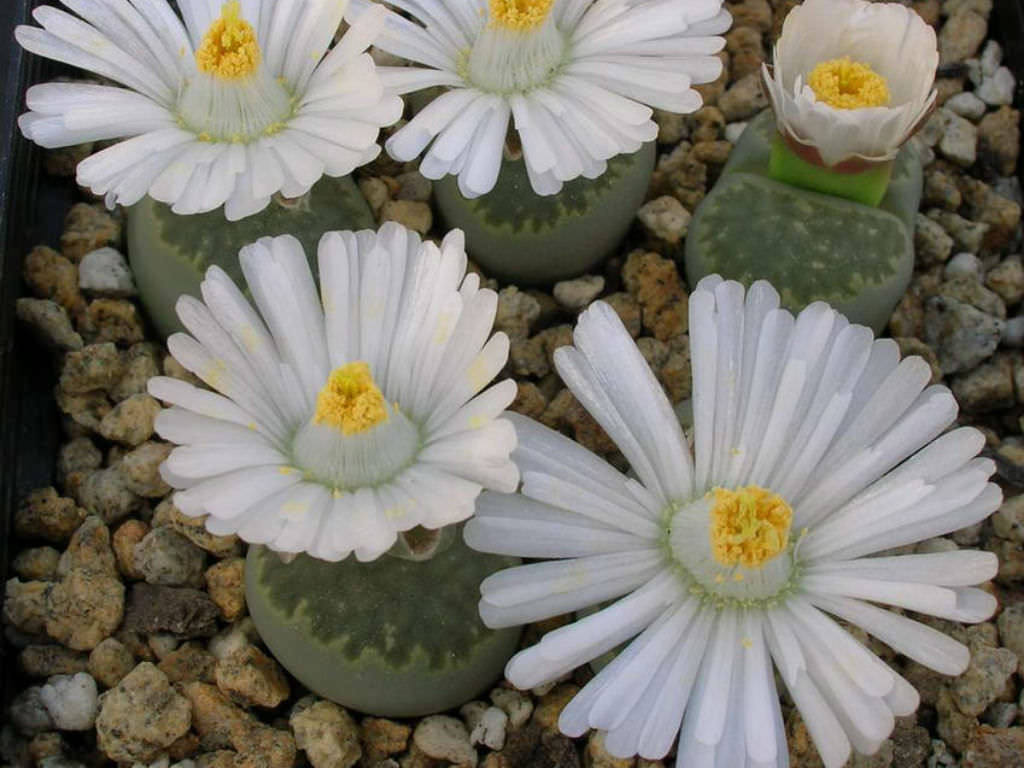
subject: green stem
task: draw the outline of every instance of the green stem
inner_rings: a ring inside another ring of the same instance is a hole
[[[883,163],[856,173],[840,173],[825,167],[813,164],[797,156],[787,145],[781,136],[776,135],[772,143],[769,164],[769,175],[776,180],[794,186],[852,200],[876,208],[885,196],[892,173],[892,163]]]

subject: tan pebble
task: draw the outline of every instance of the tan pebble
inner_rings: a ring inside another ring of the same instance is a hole
[[[56,402],[59,409],[75,423],[91,433],[97,431],[103,419],[110,411],[112,406],[105,393],[99,390],[76,395],[69,394],[59,389],[56,395]]]
[[[153,377],[160,375],[160,353],[158,347],[152,342],[143,342],[134,345],[128,350],[122,353],[123,373],[121,377],[109,391],[109,395],[116,403],[133,395],[146,393],[148,380]]]
[[[98,341],[110,341],[123,346],[135,344],[144,340],[144,331],[141,315],[137,307],[133,302],[122,299],[98,298],[89,303],[80,330],[83,334]]]
[[[118,466],[126,488],[132,492],[145,498],[160,498],[170,493],[172,489],[163,479],[159,470],[161,464],[167,459],[174,447],[168,443],[147,440],[123,456]]]
[[[632,768],[635,764],[635,758],[616,758],[609,753],[605,746],[605,731],[593,730],[590,734],[583,755],[584,768]]]
[[[170,497],[160,503],[155,510],[152,520],[153,526],[168,526],[188,539],[194,544],[217,558],[222,558],[238,556],[242,550],[237,536],[233,535],[218,536],[207,531],[204,524],[205,517],[190,517],[183,514],[173,503]]]
[[[50,636],[69,647],[78,650],[91,650],[103,640],[114,632],[120,623],[124,612],[124,586],[119,579],[107,574],[73,568],[62,581],[54,585],[48,594],[46,630]]]
[[[407,747],[412,730],[408,725],[382,718],[367,717],[362,722],[361,727],[362,741],[367,763],[373,765],[385,757],[403,752]]]
[[[105,639],[92,650],[89,656],[87,669],[100,685],[106,688],[111,688],[115,686],[135,668],[135,658],[129,649],[113,636]]]
[[[115,465],[90,474],[83,479],[76,489],[77,501],[90,513],[99,515],[108,524],[113,524],[138,511],[144,506],[144,501],[127,488],[119,467]]]
[[[29,635],[39,635],[44,633],[48,614],[47,608],[49,595],[53,588],[53,583],[48,581],[31,581],[23,582],[16,578],[8,580],[5,585],[5,596],[3,606],[3,618],[5,623],[9,624],[19,631]]]
[[[75,504],[74,500],[59,496],[53,487],[32,490],[15,511],[14,528],[18,535],[25,538],[40,538],[59,543],[67,540],[85,519],[86,511]]]
[[[433,220],[431,209],[427,203],[407,200],[390,200],[383,205],[380,215],[380,222],[395,221],[422,235],[428,234],[432,226]]]
[[[105,438],[130,446],[138,446],[150,438],[154,432],[154,419],[161,409],[160,403],[148,394],[138,394],[130,397],[117,404],[101,421],[98,431]]]
[[[64,748],[64,742],[60,733],[54,732],[47,732],[34,735],[28,744],[28,754],[35,764],[41,768],[40,764],[48,758],[59,758],[63,756]]]
[[[79,350],[72,351],[65,355],[59,383],[60,389],[69,394],[82,394],[95,390],[107,390],[116,383],[123,373],[122,358],[115,344],[108,343],[91,344]]]
[[[240,725],[247,725],[254,722],[254,718],[231,701],[214,685],[196,681],[183,684],[180,689],[191,704],[193,716],[192,726],[200,737],[202,748],[209,750],[223,749],[232,746],[232,732]]]
[[[291,768],[295,763],[297,752],[294,738],[290,732],[266,726],[248,723],[236,725],[232,732],[232,742],[239,753],[235,760],[235,768]]]
[[[431,758],[448,762],[458,766],[467,766],[475,768],[478,758],[477,753],[470,743],[469,734],[464,724],[458,719],[444,715],[434,715],[425,718],[418,723],[413,733],[413,741],[422,752]]]
[[[246,610],[244,569],[245,561],[241,558],[233,558],[220,561],[206,570],[205,579],[210,597],[217,605],[221,612],[221,616],[227,621],[234,621],[244,615]]]
[[[74,482],[71,476],[76,475],[80,478],[84,478],[84,474],[99,469],[102,464],[103,458],[102,454],[89,437],[81,436],[73,439],[61,446],[57,461],[57,479],[68,495],[74,495],[68,486]]]
[[[61,350],[73,350],[82,348],[84,343],[82,337],[74,330],[66,310],[52,300],[23,297],[16,300],[16,315],[18,320],[30,329],[33,333],[44,345]]]
[[[535,419],[539,418],[546,408],[547,401],[539,387],[531,382],[518,382],[517,396],[508,409]]]
[[[214,683],[214,672],[217,660],[214,656],[201,645],[195,642],[188,642],[163,657],[157,665],[168,677],[174,683],[197,682]]]
[[[290,690],[288,682],[280,666],[256,647],[250,645],[236,651],[218,662],[215,672],[216,681],[219,688],[235,701],[246,706],[257,706],[273,708],[289,696]]]
[[[73,316],[84,309],[85,303],[78,286],[78,270],[76,265],[51,248],[41,245],[35,247],[25,258],[22,274],[26,284],[37,298],[54,300]]]
[[[318,701],[312,705],[293,714],[289,722],[294,733],[296,746],[305,752],[313,768],[350,768],[357,763],[362,755],[356,723],[347,711],[333,702]]]
[[[60,558],[60,552],[52,547],[47,546],[21,550],[12,560],[11,568],[18,577],[24,580],[54,580],[56,573],[57,565]]]
[[[73,569],[77,569],[116,576],[117,572],[114,553],[111,547],[111,536],[108,528],[99,516],[91,515],[79,527],[72,536],[67,549],[60,558],[57,574],[61,579]]]
[[[380,177],[364,177],[359,182],[359,188],[370,207],[375,217],[379,218],[382,208],[390,199],[390,194],[388,186]]]
[[[61,249],[64,256],[74,263],[78,263],[89,252],[107,245],[117,245],[121,236],[121,227],[119,221],[107,211],[103,204],[76,203],[69,211],[64,222],[64,232],[61,237]]]
[[[544,730],[550,732],[557,732],[558,728],[557,723],[562,711],[568,703],[580,690],[579,686],[571,683],[564,683],[559,685],[539,699],[535,706],[532,720]]]
[[[126,521],[118,527],[112,538],[113,547],[116,557],[118,569],[124,575],[129,578],[138,580],[144,577],[139,570],[135,560],[134,548],[145,536],[149,532],[150,528],[148,524],[140,520],[131,519]]]
[[[46,678],[56,675],[71,675],[86,671],[88,663],[88,658],[86,654],[68,649],[61,645],[30,645],[24,648],[19,655],[19,663],[24,672],[31,677]]]

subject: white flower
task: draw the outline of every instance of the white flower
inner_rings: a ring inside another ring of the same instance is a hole
[[[732,18],[720,8],[722,0],[443,0],[428,2],[392,2],[413,20],[389,11],[385,30],[375,44],[378,48],[425,66],[380,68],[386,86],[400,94],[440,85],[447,89],[386,142],[387,152],[397,160],[411,161],[430,145],[419,170],[431,180],[457,174],[460,193],[469,198],[491,191],[498,178],[510,117],[514,120],[532,187],[538,195],[558,193],[563,183],[577,177],[596,178],[605,171],[607,160],[621,153],[634,152],[658,135],[650,107],[681,113],[696,111],[703,102],[691,85],[712,81],[721,73],[721,63],[715,55],[725,43],[718,35],[728,29]],[[348,18],[357,18],[373,5],[367,0],[354,0]]]
[[[774,71],[763,65],[762,73],[781,133],[828,167],[847,161],[883,162],[892,159],[929,114],[937,97],[933,87],[938,60],[935,32],[915,11],[898,3],[872,3],[865,0],[807,0],[788,14],[774,51]]]
[[[125,87],[64,82],[38,85],[27,91],[28,112],[18,120],[24,136],[47,148],[94,141],[125,139],[79,163],[78,181],[113,204],[131,205],[147,194],[181,214],[206,212],[225,204],[226,217],[232,221],[261,211],[276,192],[291,198],[304,195],[322,175],[343,176],[377,156],[379,127],[395,122],[402,113],[401,99],[385,93],[366,49],[383,24],[382,13],[368,14],[325,56],[347,4],[336,0],[277,2],[270,0],[232,0],[221,6],[212,0],[179,0],[184,25],[164,0],[64,0],[81,18],[45,5],[32,12],[43,28],[18,26],[15,36],[25,50],[87,70]]]
[[[470,517],[481,487],[509,491],[518,483],[518,470],[508,457],[516,442],[513,426],[499,416],[515,397],[516,384],[508,379],[482,392],[505,364],[510,342],[502,332],[489,337],[497,305],[496,293],[479,287],[479,276],[468,274],[462,232],[451,231],[439,248],[392,222],[378,232],[331,232],[323,236],[318,250],[320,299],[300,243],[291,236],[265,238],[241,250],[241,267],[260,313],[256,313],[222,269],[211,267],[202,285],[203,302],[185,295],[178,301],[177,313],[190,333],[170,336],[167,347],[176,359],[218,393],[207,391],[173,378],[155,377],[149,383],[150,394],[175,406],[159,413],[155,427],[161,437],[179,445],[160,468],[163,478],[176,489],[175,504],[188,516],[209,515],[205,525],[213,534],[234,534],[284,553],[306,552],[321,559],[338,560],[353,551],[361,561],[379,556],[395,542],[397,533],[419,525],[434,529]]]
[[[943,674],[959,674],[968,665],[968,648],[930,627],[870,604],[882,603],[956,621],[981,622],[994,612],[995,598],[974,586],[995,576],[998,561],[992,553],[972,551],[886,556],[881,552],[944,534],[982,520],[1000,505],[1001,491],[988,481],[994,462],[976,457],[985,439],[971,427],[945,432],[957,415],[956,401],[944,386],[929,386],[930,367],[917,356],[900,361],[897,345],[847,321],[824,303],[813,303],[794,320],[767,282],[756,282],[745,295],[741,285],[712,276],[702,281],[689,299],[694,395],[694,458],[666,396],[612,308],[599,302],[582,314],[571,346],[556,350],[556,367],[568,387],[614,441],[636,474],[627,476],[572,441],[523,417],[514,419],[520,442],[513,456],[523,474],[522,495],[485,493],[464,533],[471,546],[485,551],[557,560],[500,571],[482,584],[481,616],[492,627],[515,625],[598,605],[604,608],[548,634],[510,660],[505,673],[516,686],[526,689],[551,681],[640,634],[569,703],[560,717],[560,728],[572,737],[592,728],[607,729],[606,747],[615,756],[663,757],[682,728],[678,753],[686,766],[761,767],[788,765],[785,737],[772,668],[773,660],[828,768],[842,766],[853,750],[873,754],[894,728],[894,717],[913,713],[919,701],[915,689],[828,615],[856,624],[898,652]]]

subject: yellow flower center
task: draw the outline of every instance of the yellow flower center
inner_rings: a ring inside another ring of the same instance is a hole
[[[819,101],[835,108],[844,109],[884,106],[890,102],[889,90],[885,78],[873,71],[869,65],[844,57],[819,63],[811,72],[807,81]]]
[[[541,25],[547,18],[553,5],[554,0],[490,0],[490,25],[517,31],[529,31]]]
[[[317,407],[313,420],[315,424],[332,426],[349,435],[365,432],[388,419],[386,403],[382,393],[373,381],[368,364],[364,362],[352,362],[338,368],[331,373],[327,383],[320,392],[317,399]]]
[[[748,486],[731,491],[720,488],[713,490],[714,502],[711,512],[710,536],[712,554],[719,563],[725,566],[741,565],[750,568],[758,568],[784,550],[787,545],[793,510],[780,496],[758,486]]]
[[[232,0],[223,5],[220,17],[211,24],[196,55],[197,66],[200,71],[222,79],[233,80],[247,77],[258,69],[261,59],[261,53],[253,27],[240,16],[241,10],[238,0]]]

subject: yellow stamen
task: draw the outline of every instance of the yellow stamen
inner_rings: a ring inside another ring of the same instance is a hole
[[[221,15],[210,25],[196,54],[197,67],[202,72],[227,80],[241,79],[250,75],[258,68],[261,58],[261,53],[253,27],[241,17],[241,8],[238,0],[231,0],[222,6]]]
[[[500,26],[510,30],[521,31],[529,31],[541,25],[547,18],[553,5],[554,0],[490,0],[490,25],[495,26]]]
[[[873,71],[869,65],[845,57],[819,63],[811,72],[807,81],[819,101],[836,108],[845,109],[885,106],[890,102],[890,95],[885,78]]]
[[[316,412],[313,419],[314,423],[329,425],[337,428],[347,435],[364,432],[387,420],[388,414],[384,397],[372,378],[368,364],[364,362],[352,362],[338,368],[331,373],[327,383],[318,395]]]
[[[748,568],[758,568],[786,549],[793,511],[780,496],[757,486],[748,486],[732,491],[718,488],[713,491],[714,501],[711,511],[710,534],[712,554],[719,563],[726,566],[741,565]]]

